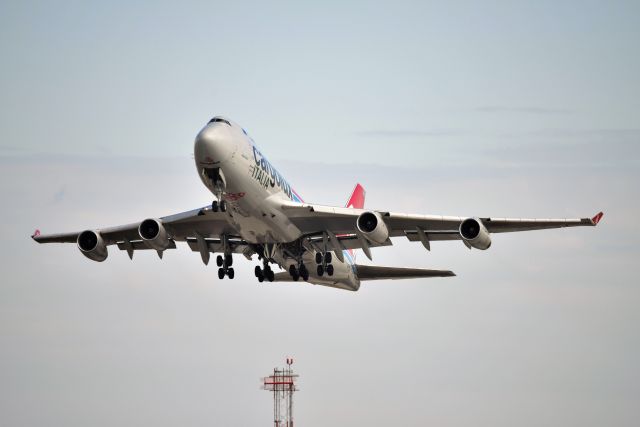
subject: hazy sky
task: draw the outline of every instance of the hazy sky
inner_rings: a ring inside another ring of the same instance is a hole
[[[272,407],[269,394],[259,389],[259,378],[292,355],[301,378],[295,413],[298,425],[583,426],[636,426],[640,421],[640,292],[637,275],[640,204],[640,3],[580,1],[404,3],[334,2],[249,3],[181,2],[0,2],[0,198],[2,202],[0,312],[0,426],[270,425]],[[431,252],[405,241],[373,252],[376,264],[453,269],[457,278],[365,283],[357,293],[301,284],[258,284],[251,272],[255,264],[238,258],[235,281],[218,281],[215,269],[182,244],[159,261],[154,253],[136,253],[133,261],[113,247],[106,263],[89,262],[73,245],[36,245],[28,237],[36,227],[51,233],[125,223],[206,205],[212,197],[199,181],[192,158],[193,137],[210,117],[221,113],[240,123],[307,201],[342,205],[357,180],[367,188],[367,206],[398,211],[460,215],[580,217],[606,211],[600,227],[495,236],[490,251],[470,251],[457,242],[434,243]]]

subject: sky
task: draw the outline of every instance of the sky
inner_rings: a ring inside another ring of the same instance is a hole
[[[631,1],[441,2],[102,2],[0,2],[0,232],[5,239],[0,251],[0,426],[269,425],[273,407],[259,380],[291,355],[301,376],[295,411],[298,425],[585,426],[636,426],[640,418],[640,291],[637,278],[640,202],[640,50],[639,3]],[[245,127],[270,160],[307,201],[342,206],[357,181],[367,188],[367,205],[373,209],[465,216],[583,217],[606,212],[599,227],[496,235],[489,251],[470,251],[457,242],[436,242],[428,253],[420,245],[401,240],[373,252],[375,264],[452,269],[456,278],[366,283],[355,293],[303,284],[258,284],[252,273],[256,261],[236,260],[236,280],[218,280],[214,266],[207,266],[183,244],[160,260],[152,253],[136,253],[133,261],[113,247],[104,263],[89,262],[73,245],[37,245],[28,238],[34,230],[60,232],[122,224],[205,206],[212,197],[198,179],[192,156],[195,133],[214,115],[225,115]]]

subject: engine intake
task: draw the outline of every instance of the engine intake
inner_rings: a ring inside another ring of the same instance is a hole
[[[108,253],[107,247],[100,233],[91,230],[87,230],[79,233],[77,240],[77,245],[83,255],[94,261],[101,262],[107,259]]]
[[[161,251],[166,249],[170,245],[170,241],[166,229],[160,220],[154,219],[146,219],[140,223],[138,230],[140,236],[147,245],[153,249]]]
[[[488,249],[491,245],[491,238],[489,232],[479,218],[467,218],[461,224],[459,230],[462,239],[472,247],[477,249],[484,250]]]
[[[357,228],[366,238],[372,242],[379,244],[386,242],[389,237],[389,232],[385,223],[378,212],[368,212],[361,213],[357,220]]]

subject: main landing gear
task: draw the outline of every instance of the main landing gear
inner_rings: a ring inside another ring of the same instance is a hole
[[[331,263],[332,259],[332,255],[331,252],[325,252],[324,254],[320,252],[316,252],[315,256],[315,260],[317,265],[317,275],[320,277],[324,276],[325,271],[328,276],[333,276],[334,272],[334,267]]]
[[[292,264],[289,269],[289,273],[294,281],[298,281],[301,277],[304,281],[308,281],[309,277],[309,273],[306,267],[303,263],[300,262],[298,266],[296,268],[296,264]]]
[[[266,259],[263,262],[263,269],[259,266],[255,266],[255,275],[258,279],[259,282],[262,282],[267,279],[270,283],[274,281],[275,275],[273,271],[269,265]]]
[[[226,212],[227,208],[225,200],[220,200],[218,203],[218,200],[214,200],[211,205],[212,211],[214,212],[218,212],[218,211],[222,212]]]
[[[216,262],[218,267],[220,267],[218,270],[218,275],[219,279],[223,279],[226,275],[230,279],[234,279],[234,269],[231,267],[233,263],[233,259],[231,254],[226,254],[223,256],[218,254]]]

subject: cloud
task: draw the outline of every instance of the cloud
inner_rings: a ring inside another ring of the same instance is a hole
[[[64,199],[66,195],[66,184],[62,186],[61,186],[59,190],[53,195],[52,199],[52,203],[58,203],[64,200]]]
[[[619,140],[630,139],[640,140],[640,129],[634,128],[610,128],[588,129],[552,129],[541,129],[522,133],[523,135],[527,135],[549,137],[576,138],[600,138],[615,138]]]
[[[19,153],[21,154],[27,152],[27,151],[24,147],[8,145],[0,145],[0,153],[5,154],[3,155]]]
[[[443,129],[425,130],[403,129],[397,130],[372,130],[355,132],[357,136],[364,137],[405,137],[409,138],[414,137],[443,137],[457,135],[464,133],[461,129]]]
[[[541,107],[527,106],[492,106],[480,106],[473,109],[473,111],[477,112],[488,113],[512,113],[535,114],[566,114],[574,112],[568,109],[556,108]]]

